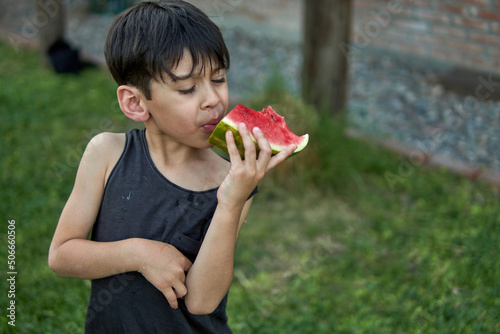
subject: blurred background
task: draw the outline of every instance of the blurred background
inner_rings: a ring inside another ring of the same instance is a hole
[[[499,133],[500,123],[500,4],[496,1],[448,1],[414,0],[372,1],[352,0],[329,10],[323,10],[332,22],[338,21],[335,16],[348,18],[349,29],[334,29],[330,32],[345,40],[338,44],[337,52],[330,50],[331,58],[340,58],[339,69],[345,68],[349,75],[335,85],[346,86],[348,113],[353,128],[367,134],[393,138],[428,154],[437,153],[453,160],[442,162],[455,167],[464,163],[464,173],[473,174],[479,168],[500,171],[500,159],[495,149],[500,145]],[[304,53],[312,36],[327,34],[317,18],[307,22],[313,28],[305,33],[305,5],[302,0],[211,1],[190,1],[201,8],[221,27],[232,55],[233,69],[230,73],[232,100],[237,100],[254,94],[277,69],[284,78],[288,90],[295,94],[301,95]],[[47,19],[54,20],[56,16],[64,16],[62,24],[47,33],[54,36],[64,35],[68,43],[81,52],[82,58],[103,66],[103,43],[107,29],[114,15],[137,1],[131,0],[104,0],[42,1],[37,13],[36,0],[1,0],[2,11],[0,23],[3,38],[15,47],[36,46]],[[333,88],[322,93],[337,101]],[[315,56],[313,61],[318,62],[320,57]]]
[[[191,0],[220,26],[231,54],[231,68],[228,74],[231,104],[243,103],[258,110],[269,105],[285,117],[294,133],[311,135],[308,148],[269,175],[254,205],[237,247],[235,280],[230,292],[228,312],[234,333],[500,333],[500,245],[500,193],[500,0],[338,0],[305,1],[299,0]],[[103,42],[114,16],[138,0],[0,0],[0,110],[2,122],[0,213],[4,222],[17,221],[17,328],[12,327],[2,312],[1,333],[81,333],[90,282],[59,278],[46,265],[46,253],[60,213],[69,194],[81,154],[90,138],[101,131],[124,131],[137,126],[124,119],[115,100],[116,87],[104,68]],[[0,229],[1,258],[7,258],[7,227]],[[3,311],[10,301],[2,293],[0,306]],[[9,288],[2,279],[2,291]]]

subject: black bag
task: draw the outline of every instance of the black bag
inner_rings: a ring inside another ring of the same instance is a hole
[[[58,73],[71,73],[78,74],[82,66],[78,50],[72,49],[63,39],[59,39],[51,45],[48,51],[48,54],[55,71]]]

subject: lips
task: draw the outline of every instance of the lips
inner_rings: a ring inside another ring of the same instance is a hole
[[[218,124],[222,118],[214,118],[209,121],[209,122],[205,124],[201,127],[203,131],[211,133],[213,132],[215,128]]]

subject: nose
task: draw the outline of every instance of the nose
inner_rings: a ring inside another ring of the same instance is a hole
[[[202,109],[208,109],[213,108],[218,105],[221,100],[221,98],[217,89],[211,82],[206,82],[204,86],[204,92],[203,96],[202,105],[201,104]]]

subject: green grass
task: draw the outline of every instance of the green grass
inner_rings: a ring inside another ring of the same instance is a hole
[[[1,310],[0,333],[81,333],[89,287],[88,282],[72,279],[59,278],[48,268],[46,259],[49,245],[61,211],[71,190],[79,160],[88,140],[99,131],[117,131],[125,126],[114,98],[116,88],[105,72],[96,69],[83,71],[80,76],[68,75],[58,76],[40,66],[36,54],[29,52],[16,53],[9,47],[0,45],[0,104],[2,143],[0,147],[1,165],[1,184],[2,193],[0,202],[2,225],[0,232],[0,255],[2,259],[1,277],[7,272],[6,256],[7,220],[16,220],[16,310],[16,330],[7,325],[4,309],[8,305],[6,280],[2,278],[0,300]]]
[[[286,116],[291,128],[299,134],[309,132],[311,140],[307,148],[271,173],[262,185],[237,246],[235,277],[230,293],[228,311],[231,326],[236,333],[500,333],[500,214],[498,189],[449,174],[445,171],[416,168],[392,189],[383,175],[387,172],[398,173],[399,157],[372,145],[344,136],[345,120],[317,117],[312,108],[280,90],[279,83],[265,88],[268,93],[245,102],[251,107],[260,108],[269,104]],[[115,101],[115,85],[104,71],[89,68],[78,76],[54,74],[39,66],[36,54],[29,52],[14,53],[8,46],[0,45],[0,110],[3,139],[0,147],[1,189],[0,205],[3,222],[0,232],[1,281],[0,286],[0,333],[82,333],[89,288],[89,282],[57,277],[46,265],[47,250],[60,213],[72,187],[78,161],[87,141],[93,134],[103,131],[122,131],[133,126],[124,120]],[[7,223],[13,218],[16,222],[16,328],[8,327],[6,315],[8,285],[4,278],[7,271]]]

